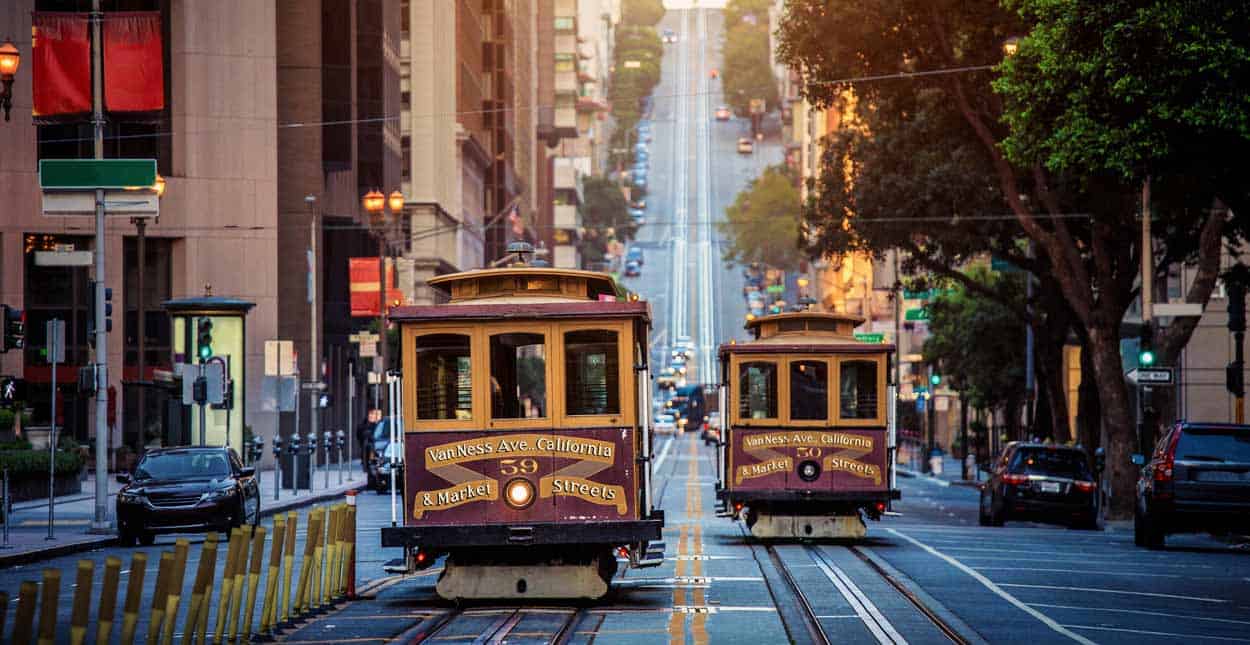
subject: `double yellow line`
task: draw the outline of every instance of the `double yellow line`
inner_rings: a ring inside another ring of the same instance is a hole
[[[703,556],[702,507],[702,487],[699,482],[699,455],[697,442],[690,438],[688,480],[686,490],[686,521],[679,526],[678,557],[675,573],[676,580],[672,604],[674,608],[669,624],[670,644],[675,645],[685,645],[687,632],[686,614],[675,608],[680,607],[706,607],[706,590],[699,584],[690,590],[690,602],[687,604],[687,591],[683,578],[691,577],[698,579],[704,576],[702,559],[681,556]],[[695,645],[701,645],[709,642],[706,628],[707,612],[695,609],[690,630]]]

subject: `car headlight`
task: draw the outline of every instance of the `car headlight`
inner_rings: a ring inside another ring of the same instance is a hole
[[[119,502],[129,504],[140,503],[143,499],[143,494],[138,492],[124,491],[119,493]]]
[[[203,494],[202,499],[205,501],[217,501],[229,497],[233,491],[233,487],[226,488],[222,488],[209,491]]]

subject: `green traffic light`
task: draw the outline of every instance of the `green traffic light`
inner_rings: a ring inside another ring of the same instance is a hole
[[[930,383],[935,386],[939,385],[941,382],[941,376],[935,373],[930,376]]]
[[[1139,353],[1139,364],[1143,366],[1149,366],[1154,364],[1155,360],[1154,352],[1150,350],[1144,350]]]
[[[212,348],[209,346],[201,346],[199,349],[199,355],[202,360],[206,360],[212,357]]]

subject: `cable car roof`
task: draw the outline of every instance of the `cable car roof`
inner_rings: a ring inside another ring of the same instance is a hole
[[[720,353],[828,351],[863,353],[892,352],[896,348],[891,344],[864,342],[855,338],[854,329],[865,321],[864,317],[851,314],[808,311],[800,311],[763,316],[748,321],[744,327],[753,333],[754,339],[743,343],[721,344]]]

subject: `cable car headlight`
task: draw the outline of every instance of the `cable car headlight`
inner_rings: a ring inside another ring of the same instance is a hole
[[[518,510],[526,508],[533,503],[535,496],[535,490],[533,484],[524,478],[516,478],[507,482],[505,486],[505,493],[504,498],[506,503],[511,507]]]
[[[815,481],[820,475],[820,466],[816,461],[802,461],[797,468],[799,477],[803,480],[808,482]]]

